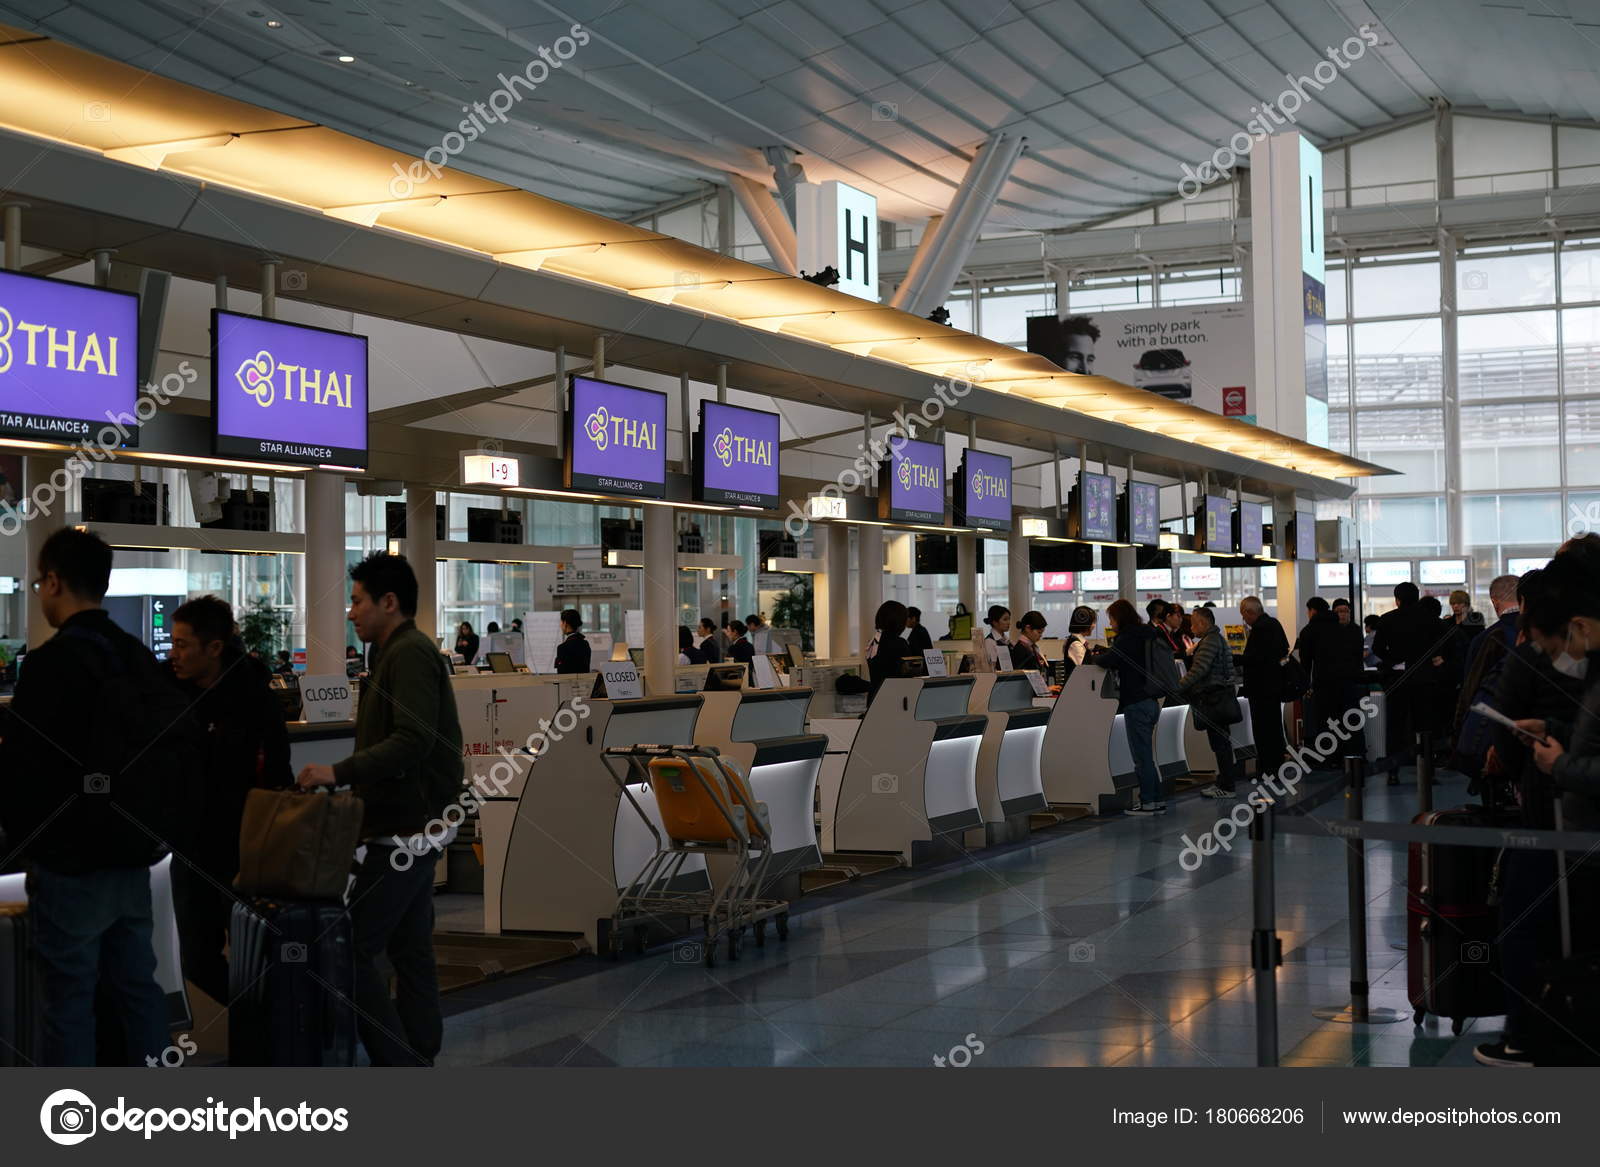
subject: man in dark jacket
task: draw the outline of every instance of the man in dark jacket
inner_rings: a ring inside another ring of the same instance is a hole
[[[170,682],[149,650],[115,624],[102,606],[112,567],[113,552],[98,536],[68,527],[52,534],[40,548],[33,587],[55,636],[28,653],[5,722],[0,768],[4,828],[28,866],[29,909],[43,993],[43,1064],[58,1066],[96,1065],[96,989],[123,1023],[123,1056],[135,1066],[161,1054],[168,1044],[167,1003],[157,980],[150,870],[175,824],[151,812],[163,799],[145,799],[147,769],[128,753],[140,749],[158,762],[167,730],[157,730],[147,744],[122,740],[130,705],[143,693],[170,693],[180,721],[183,716]]]
[[[1417,731],[1428,726],[1436,691],[1431,682],[1431,672],[1443,666],[1439,653],[1442,637],[1439,621],[1423,609],[1416,585],[1406,581],[1394,587],[1395,608],[1380,617],[1372,651],[1381,663],[1380,673],[1386,693],[1387,743],[1386,751],[1390,785],[1398,785],[1400,765],[1415,759],[1415,738]]]
[[[1290,654],[1287,638],[1280,621],[1265,612],[1263,603],[1258,597],[1250,596],[1241,601],[1240,611],[1249,631],[1242,655],[1243,673],[1243,694],[1248,701],[1257,756],[1257,774],[1263,777],[1274,774],[1284,760],[1286,748],[1282,719],[1283,679],[1282,661]]]
[[[433,872],[439,851],[455,834],[446,809],[455,806],[463,788],[462,736],[445,658],[414,623],[419,585],[410,564],[399,556],[376,552],[351,568],[352,590],[349,617],[362,641],[374,645],[371,678],[358,705],[355,753],[335,765],[308,765],[297,776],[300,786],[348,785],[363,799],[366,851],[349,898],[354,936],[358,1030],[373,1065],[431,1065],[443,1039],[433,941]],[[398,980],[394,1001],[377,960],[386,953]]]
[[[1360,677],[1362,646],[1360,633],[1352,623],[1344,623],[1322,597],[1316,596],[1307,602],[1308,623],[1302,630],[1296,646],[1301,663],[1310,676],[1311,692],[1304,705],[1304,742],[1311,742],[1333,722],[1342,717],[1351,703],[1352,683]]]
[[[921,610],[913,606],[907,608],[908,623],[907,624],[906,639],[911,652],[919,656],[933,646],[931,635],[921,622]]]
[[[173,865],[173,891],[185,977],[220,1004],[228,1004],[228,965],[224,955],[234,897],[230,889],[239,869],[239,837],[246,798],[252,787],[285,788],[292,784],[289,743],[281,704],[269,686],[269,674],[261,663],[245,655],[237,641],[232,608],[216,596],[205,596],[183,603],[172,616],[169,665],[191,703],[192,714],[205,736],[198,785],[191,800],[192,843]]]

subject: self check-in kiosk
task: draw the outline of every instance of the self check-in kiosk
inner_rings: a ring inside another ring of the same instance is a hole
[[[575,698],[558,708],[548,746],[526,777],[508,829],[485,843],[485,932],[518,931],[580,933],[599,951],[599,925],[612,915],[620,889],[637,875],[656,847],[647,826],[622,799],[620,790],[599,756],[605,747],[657,743],[692,743],[702,700],[699,694],[625,700]],[[684,890],[708,886],[704,863],[697,855],[681,872]],[[632,789],[635,800],[654,818],[654,797],[645,785]]]
[[[892,678],[885,680],[870,706],[854,739],[831,811],[833,840],[836,850],[898,854],[908,865],[922,862],[958,847],[964,831],[982,825],[975,786],[977,758],[988,717],[967,712],[973,676],[938,678]]]
[[[987,719],[976,766],[975,785],[979,809],[984,823],[984,845],[1020,840],[1030,834],[1029,814],[1047,809],[1040,773],[1041,748],[1052,710],[1034,705],[1036,693],[1027,671],[1012,670],[975,675],[968,710]]]
[[[1170,794],[1177,779],[1187,777],[1191,769],[1186,747],[1184,727],[1190,721],[1189,706],[1170,699],[1160,712],[1155,732],[1154,753],[1163,791]]]
[[[768,894],[781,898],[799,898],[799,873],[822,866],[815,826],[815,798],[818,776],[830,739],[822,734],[805,734],[806,715],[813,696],[811,689],[793,687],[769,690],[717,691],[704,693],[694,744],[711,746],[746,767],[755,799],[767,805],[774,853],[769,869]]]
[[[1094,813],[1115,813],[1122,808],[1111,768],[1113,729],[1119,730],[1114,675],[1098,667],[1084,663],[1072,671],[1054,705],[1044,733],[1041,754],[1041,774],[1044,796],[1050,805],[1085,805]]]

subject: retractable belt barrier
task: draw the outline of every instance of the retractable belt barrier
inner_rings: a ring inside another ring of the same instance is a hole
[[[1600,832],[1543,829],[1481,827],[1369,821],[1362,818],[1363,760],[1346,758],[1346,770],[1350,783],[1346,795],[1354,817],[1331,819],[1314,818],[1307,812],[1320,799],[1305,797],[1287,805],[1262,804],[1250,825],[1254,914],[1250,956],[1256,992],[1257,1066],[1278,1066],[1276,969],[1282,964],[1282,944],[1276,932],[1274,842],[1277,834],[1333,839],[1353,848],[1349,874],[1351,885],[1352,1006],[1344,1010],[1318,1010],[1318,1016],[1358,1023],[1371,1023],[1397,1019],[1366,1007],[1365,843],[1478,847],[1499,850],[1548,851],[1581,855],[1600,854]],[[1432,791],[1419,785],[1420,796]]]

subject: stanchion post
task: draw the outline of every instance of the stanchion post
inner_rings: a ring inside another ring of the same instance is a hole
[[[1432,730],[1417,731],[1415,743],[1416,747],[1418,794],[1418,814],[1426,814],[1432,811],[1432,788],[1434,775],[1433,738]]]
[[[1254,970],[1258,1066],[1278,1066],[1277,1002],[1275,972],[1281,961],[1281,943],[1275,931],[1275,880],[1273,846],[1273,804],[1268,802],[1260,806],[1250,825],[1254,915],[1251,942],[1252,966]]]

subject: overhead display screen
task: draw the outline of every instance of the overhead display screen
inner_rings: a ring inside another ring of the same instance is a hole
[[[1317,564],[1315,571],[1316,586],[1320,588],[1344,588],[1349,587],[1351,580],[1351,572],[1350,565],[1346,563],[1332,563],[1330,564]]]
[[[1127,492],[1130,519],[1129,541],[1135,544],[1147,546],[1160,546],[1160,487],[1153,483],[1130,481]]]
[[[1242,500],[1235,513],[1237,540],[1237,550],[1246,555],[1259,555],[1263,549],[1263,509],[1261,504]]]
[[[571,380],[565,449],[565,482],[568,489],[651,498],[664,497],[666,473],[665,444],[668,397],[662,393],[574,375]]]
[[[1168,591],[1172,588],[1173,573],[1171,568],[1155,568],[1136,570],[1136,588],[1141,591]]]
[[[777,414],[703,400],[694,458],[696,499],[769,509],[779,505],[779,480],[780,418]]]
[[[131,432],[136,428],[138,299],[136,295],[10,272],[0,272],[0,435],[80,443],[109,428]],[[127,441],[119,434],[113,446]]]
[[[1008,456],[977,451],[969,448],[963,454],[960,466],[960,487],[953,495],[956,525],[978,527],[990,530],[1007,531],[1012,530],[1012,459]]]
[[[880,517],[889,521],[943,524],[945,516],[944,494],[945,452],[943,443],[908,440],[890,442],[890,454],[883,464],[888,488],[883,488],[884,478],[880,478]]]
[[[1180,590],[1211,590],[1220,588],[1222,584],[1222,569],[1213,567],[1182,567],[1178,569]]]
[[[366,468],[368,455],[368,340],[363,336],[212,310],[212,371],[214,446],[216,454],[299,464]]]
[[[1115,542],[1118,538],[1116,515],[1116,480],[1110,475],[1081,471],[1079,475],[1080,538],[1088,541]]]
[[[1226,553],[1232,550],[1232,509],[1229,501],[1226,497],[1206,495],[1204,502],[1204,528],[1201,532],[1204,544],[1201,550],[1214,553]]]
[[[1113,593],[1119,590],[1119,574],[1113,570],[1090,570],[1078,574],[1078,581],[1082,590],[1087,593]]]
[[[1421,585],[1465,585],[1467,581],[1467,565],[1465,559],[1444,559],[1442,560],[1420,560],[1419,565],[1419,581]]]
[[[1380,586],[1391,586],[1410,581],[1412,576],[1412,564],[1408,561],[1380,561],[1365,563],[1366,584]]]
[[[1295,515],[1295,534],[1293,554],[1296,560],[1313,561],[1317,558],[1316,533],[1316,518],[1314,512],[1296,510]]]

